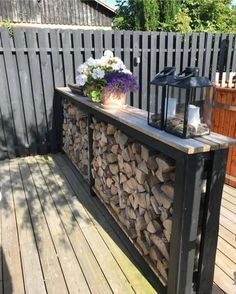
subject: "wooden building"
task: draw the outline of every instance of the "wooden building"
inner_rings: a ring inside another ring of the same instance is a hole
[[[113,8],[104,1],[100,0],[0,0],[0,21],[8,21],[16,23],[25,23],[48,24],[74,25],[87,26],[111,27],[112,23],[112,19],[115,15],[115,9]]]

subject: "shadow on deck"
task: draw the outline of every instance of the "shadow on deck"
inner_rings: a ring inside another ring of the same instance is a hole
[[[77,171],[63,154],[30,157],[0,162],[1,212],[1,232],[0,245],[2,249],[0,256],[2,268],[0,266],[0,293],[41,293],[103,293],[138,293],[143,294],[161,292],[158,280],[121,230],[97,198],[91,196],[87,185]],[[215,280],[214,293],[222,293],[221,288],[227,293],[236,293],[235,279],[236,265],[236,230],[236,190],[225,185],[222,203],[221,216],[215,274]]]

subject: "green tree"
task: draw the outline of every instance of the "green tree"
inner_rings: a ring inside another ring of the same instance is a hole
[[[118,0],[117,3],[118,7],[118,11],[117,15],[113,20],[115,28],[122,29],[126,29],[153,31],[158,29],[159,23],[159,8],[157,0],[130,0],[126,1],[122,0]]]

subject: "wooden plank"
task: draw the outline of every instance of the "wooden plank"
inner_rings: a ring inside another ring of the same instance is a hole
[[[38,48],[37,41],[37,30],[32,28],[30,30],[26,30],[26,38],[27,46],[29,51],[28,55],[31,80],[36,82],[32,83],[32,89],[36,118],[37,126],[37,134],[38,152],[43,153],[47,153],[47,147],[45,143],[46,142],[47,126],[47,121],[45,107],[44,103],[43,90],[42,79],[40,71],[40,61],[39,56],[36,52]]]
[[[221,206],[221,215],[229,219],[232,223],[236,224],[236,214],[232,212],[223,206]]]
[[[139,32],[135,31],[134,30],[132,37],[133,35],[133,40],[132,49],[133,53],[132,56],[133,60],[132,65],[133,63],[133,68],[130,70],[134,73],[133,74],[137,80],[138,84],[140,84],[140,79],[139,75],[140,71],[140,63],[137,63],[137,58],[141,59],[140,58],[139,53],[139,36],[140,36]],[[134,107],[140,108],[141,106],[141,95],[140,97],[141,92],[140,91],[136,91],[131,93],[131,105],[136,106]]]
[[[126,276],[136,293],[142,293],[144,288],[147,293],[152,293],[153,289],[144,276],[140,273],[139,269],[132,264],[133,260],[130,256],[131,252],[135,257],[135,252],[133,246],[124,242],[125,236],[122,237],[122,233],[119,229],[118,232],[114,231],[119,228],[112,218],[113,225],[111,227],[111,218],[108,213],[105,213],[104,208],[97,198],[91,198],[87,189],[87,186],[83,187],[85,183],[83,184],[78,180],[82,178],[80,177],[76,171],[75,175],[70,167],[66,165],[64,159],[59,155],[53,157],[56,161],[56,163],[60,168],[57,173],[60,173],[60,176],[63,181],[69,181],[72,189],[73,189],[71,193],[79,194],[79,198],[83,205],[86,209],[86,211],[93,222],[96,228],[103,239],[122,270]],[[55,162],[53,165],[50,161],[50,167],[55,168]],[[127,251],[126,245],[130,245],[128,247],[131,251]],[[92,244],[95,244],[94,240],[90,238]],[[105,231],[109,234],[110,237],[106,236]],[[137,261],[138,265],[140,262],[140,257]],[[151,279],[152,275],[150,272],[149,276]],[[83,216],[81,209],[80,210]],[[117,247],[116,249],[113,247]]]
[[[130,45],[131,33],[132,35],[131,31],[124,31],[124,63],[128,69],[131,69],[131,54]],[[130,93],[127,93],[126,96],[126,101],[128,105],[131,105],[131,97]]]
[[[148,110],[147,99],[148,95],[150,95],[149,86],[150,78],[148,74],[149,74],[149,70],[148,69],[149,65],[148,50],[148,40],[150,37],[150,33],[148,32],[142,32],[142,44],[141,63],[141,70],[142,68],[141,76],[142,74],[141,81],[141,104],[141,108],[145,110]]]
[[[52,72],[51,56],[46,53],[50,50],[49,45],[49,30],[45,29],[46,30],[39,30],[38,35],[39,48],[40,62],[40,68],[42,76],[43,90],[44,96],[44,100],[47,122],[47,132],[46,137],[49,144],[49,150],[53,150],[52,149],[54,145],[53,128],[53,104],[54,94],[53,77]]]
[[[214,39],[213,54],[212,52],[213,56],[212,61],[211,65],[212,63],[211,76],[211,81],[215,81],[216,77],[217,65],[218,61],[219,49],[219,45],[220,35],[219,33],[215,33],[214,35]]]
[[[205,34],[206,33],[202,32],[199,35],[199,39],[198,56],[197,66],[200,70],[200,76],[204,75],[203,74],[203,67],[204,65],[203,60],[205,52]]]
[[[160,39],[159,34],[158,34],[154,32],[151,32],[150,49],[150,54],[149,65],[150,63],[149,69],[150,81],[154,78],[157,73],[157,71],[160,69],[158,68],[157,70],[157,37],[159,37]],[[156,91],[157,91],[156,87],[153,85],[151,85],[149,83],[150,106],[150,111],[155,110]]]
[[[121,39],[124,32],[122,31],[115,31],[113,32],[114,36],[114,55],[119,58],[122,58],[121,45]],[[97,34],[96,32],[95,36]],[[95,43],[96,45],[96,40]]]
[[[235,197],[236,197],[236,189],[231,187],[232,186],[226,185],[224,187],[224,191],[229,194]]]
[[[72,56],[70,52],[71,48],[71,31],[69,30],[61,30],[62,45],[63,55],[63,64],[65,80],[66,85],[69,83],[74,83],[74,72],[72,60]]]
[[[50,39],[52,54],[51,52],[52,58],[52,65],[53,75],[54,87],[63,86],[65,85],[64,80],[64,69],[63,67],[61,55],[59,53],[60,47],[61,49],[60,42],[60,30],[58,29],[53,29],[51,30],[50,31]],[[76,48],[76,46],[78,44],[74,44]]]
[[[207,32],[206,35],[206,43],[205,47],[206,45],[204,60],[204,75],[205,77],[209,77],[210,79],[210,67],[211,57],[212,51],[211,53],[212,46],[212,42],[213,34],[209,32]]]
[[[0,179],[0,186],[1,184],[0,189],[0,265],[1,263],[0,270],[0,293],[3,293],[3,269],[2,264],[3,266],[3,260],[4,256],[3,254],[2,237],[2,208],[3,210],[2,203],[2,184]]]
[[[27,203],[25,199],[25,195],[19,171],[17,162],[10,162],[10,173],[14,203],[15,208],[17,228],[19,236],[19,241],[21,256],[22,267],[23,271],[24,281],[25,288],[28,293],[42,294],[46,294],[46,290],[44,282],[44,278],[42,274],[40,262],[38,253],[34,237],[30,216],[28,210]]]
[[[2,43],[4,54],[4,58],[6,66],[6,74],[8,82],[9,88],[9,93],[10,97],[15,129],[16,129],[17,139],[16,145],[18,149],[19,155],[26,155],[27,153],[26,149],[28,146],[27,131],[26,133],[25,118],[24,110],[23,108],[19,82],[18,77],[18,69],[11,51],[12,48],[11,45],[10,37],[8,33],[7,29],[1,29],[1,35]]]
[[[0,165],[0,174],[2,201],[2,218],[4,221],[2,224],[2,261],[4,284],[3,283],[4,293],[8,293],[21,294],[25,293],[21,262],[20,252],[18,240],[18,235],[17,231],[16,222],[12,192],[11,182],[9,172],[9,166],[7,160]]]
[[[197,49],[197,45],[198,33],[194,33],[196,32],[192,33],[191,38],[191,45],[190,60],[190,65],[191,67],[195,67],[196,65],[197,58],[196,57]]]
[[[88,58],[93,57],[92,54],[92,44],[91,31],[89,30],[83,33],[85,34],[83,34],[84,40],[84,52],[85,62]]]
[[[43,178],[37,165],[32,158],[26,158],[27,162],[30,168],[34,182],[40,201],[43,206],[44,212],[46,216],[47,221],[57,252],[66,282],[69,292],[73,292],[90,293],[87,283],[84,276],[77,259],[74,253],[62,223],[59,215],[54,205],[54,203],[51,197]]]
[[[189,49],[190,35],[191,35],[190,33],[186,33],[184,37],[183,52],[182,66],[182,70],[184,70],[189,64]]]
[[[76,76],[76,71],[79,66],[80,65],[84,62],[83,60],[83,56],[81,51],[82,49],[82,34],[83,34],[81,30],[73,30],[72,34],[73,38],[73,50],[74,48],[73,55],[74,68],[75,78]]]
[[[3,127],[2,130],[1,134],[2,144],[4,148],[4,138],[5,140],[7,154],[9,158],[15,157],[15,139],[16,141],[15,134],[14,122],[13,120],[11,106],[11,102],[9,94],[7,82],[6,73],[3,54],[0,54],[0,81],[1,97],[0,101],[1,115],[1,123]]]
[[[223,195],[223,199],[224,199],[233,204],[236,205],[236,197],[232,195],[227,193],[228,192],[224,192]]]
[[[56,178],[49,167],[45,161],[40,159],[40,157],[36,157],[37,161],[46,184],[60,216],[75,253],[77,257],[82,270],[88,284],[89,288],[92,293],[112,293],[112,292],[104,276],[102,271],[99,266],[91,249],[85,238],[77,220],[76,215],[78,212],[75,208],[70,206],[69,203],[73,202],[70,198],[68,203],[67,199],[70,197],[73,197],[68,191],[67,187],[63,185],[59,185]],[[91,232],[91,235],[94,239],[94,232]],[[96,247],[98,244],[96,241]]]
[[[113,49],[112,38],[113,32],[108,30],[109,31],[104,31],[104,49],[107,50],[113,51],[114,47]]]
[[[103,32],[100,30],[96,31],[94,31],[94,52],[95,58],[101,58],[103,54]]]
[[[220,224],[226,228],[234,234],[236,235],[236,227],[234,222],[233,222],[229,219],[221,214],[220,217]]]
[[[226,82],[229,81],[229,76],[231,68],[231,64],[233,51],[233,39],[234,35],[233,34],[229,34],[228,37],[228,48],[227,46],[228,51],[227,55],[226,72]]]
[[[219,236],[234,247],[235,249],[236,247],[236,243],[235,234],[234,234],[231,232],[226,228],[221,225],[219,227]]]
[[[39,252],[42,268],[48,293],[68,293],[67,285],[66,285],[61,267],[60,262],[57,256],[57,252],[51,236],[51,234],[43,211],[43,207],[41,206],[30,170],[25,160],[26,159],[19,159],[18,161],[26,198],[33,227],[36,241]]]
[[[235,276],[234,277],[235,273],[236,264],[231,261],[227,256],[228,253],[224,251],[224,252],[217,250],[216,257],[216,265],[220,268],[233,280],[234,280]],[[236,287],[235,285],[235,289],[236,291]],[[235,254],[236,256],[236,253]]]
[[[236,210],[236,205],[235,205],[228,201],[223,198],[222,199],[221,206],[227,209],[233,213],[235,216]]]
[[[174,33],[172,32],[168,32],[167,35],[167,66],[173,66],[173,52],[174,50],[173,45],[174,45],[173,43]]]
[[[234,48],[233,52],[232,65],[232,72],[235,72],[236,70],[236,49],[235,51],[236,47],[236,37],[234,37]]]
[[[37,148],[36,144],[37,140],[36,133],[37,135],[37,128],[36,117],[32,92],[30,73],[29,69],[28,56],[23,52],[27,49],[25,41],[25,34],[24,29],[14,28],[14,37],[15,47],[20,49],[16,51],[17,65],[18,65],[20,85],[21,87],[21,91],[23,99],[22,98],[24,112],[26,113],[25,117],[27,132],[29,152],[32,155],[37,152]]]
[[[176,51],[175,58],[175,65],[177,73],[179,73],[181,70],[181,56],[182,48],[181,50],[182,35],[180,33],[176,33],[176,44],[175,53]]]
[[[215,266],[215,270],[214,279],[215,283],[219,285],[225,292],[226,293],[235,293],[235,288],[234,281],[225,274],[218,266]]]

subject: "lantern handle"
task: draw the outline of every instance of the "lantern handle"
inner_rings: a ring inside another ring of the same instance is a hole
[[[172,67],[166,67],[166,68],[162,70],[162,71],[155,75],[155,78],[160,76],[164,76],[162,77],[172,75],[174,73],[176,69]]]
[[[177,75],[179,76],[175,76],[174,79],[178,81],[187,79],[193,76],[195,75],[193,73],[187,74],[189,75],[183,76],[181,78],[180,74],[181,76],[185,71],[182,72]]]

